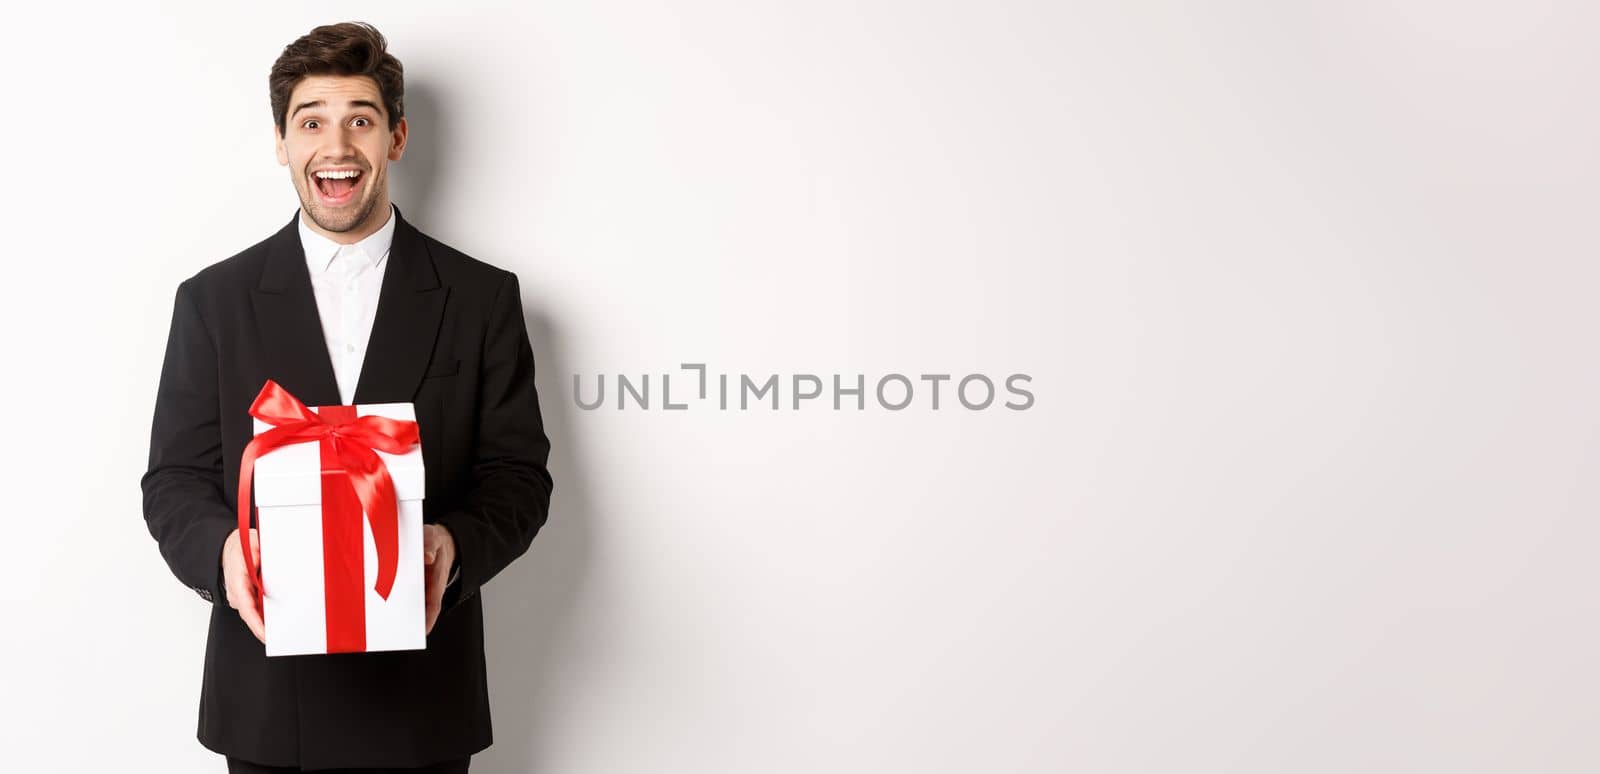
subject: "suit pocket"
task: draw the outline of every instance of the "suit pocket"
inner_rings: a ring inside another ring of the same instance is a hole
[[[450,359],[433,364],[424,375],[424,379],[438,378],[456,375],[458,373],[460,363],[459,359]]]

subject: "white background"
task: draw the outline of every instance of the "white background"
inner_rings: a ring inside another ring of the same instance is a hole
[[[395,201],[424,232],[520,275],[553,453],[554,513],[528,554],[484,588],[496,745],[474,759],[474,772],[1584,772],[1600,769],[1597,575],[1600,419],[1596,10],[1579,2],[716,2],[513,3],[471,10],[434,3],[38,7],[6,19],[4,114],[5,537],[0,750],[8,771],[222,771],[223,761],[194,740],[207,607],[168,572],[139,512],[151,412],[175,284],[288,223],[298,200],[273,155],[266,74],[284,45],[319,23],[364,18],[384,31],[406,67],[412,148],[396,169]],[[669,371],[703,361],[716,373],[1031,373],[1032,410],[778,411],[579,411],[571,376]]]

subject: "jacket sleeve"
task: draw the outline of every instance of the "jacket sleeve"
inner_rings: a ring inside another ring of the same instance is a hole
[[[461,504],[438,517],[456,542],[459,577],[443,598],[441,616],[479,591],[482,586],[527,550],[546,520],[554,482],[546,467],[551,444],[545,434],[534,381],[535,364],[522,313],[519,284],[514,273],[507,273],[492,305],[485,336],[477,418],[477,445],[473,469],[473,485]]]
[[[152,427],[148,467],[141,480],[144,518],[165,560],[176,578],[213,605],[227,601],[221,570],[221,549],[236,526],[236,517],[223,492],[223,463],[216,348],[194,302],[192,280],[179,284],[158,387]]]

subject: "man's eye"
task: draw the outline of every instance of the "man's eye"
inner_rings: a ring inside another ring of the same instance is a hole
[[[353,119],[356,121],[367,123],[371,123],[367,119],[363,117],[364,118],[359,118]]]
[[[317,121],[313,119],[312,120],[308,120],[303,124],[303,128],[315,128],[313,125],[317,123]]]

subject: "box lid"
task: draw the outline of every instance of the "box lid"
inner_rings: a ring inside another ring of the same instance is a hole
[[[320,444],[314,440],[283,446],[257,458],[254,471],[255,502],[258,507],[269,506],[312,504],[321,502],[321,473]],[[375,450],[385,464],[394,483],[397,500],[423,500],[425,476],[420,442],[405,453],[397,455]],[[356,404],[356,416],[378,415],[400,420],[415,420],[414,407],[409,401],[404,403]],[[274,426],[254,417],[254,433],[259,434]],[[319,414],[322,407],[308,407]]]

